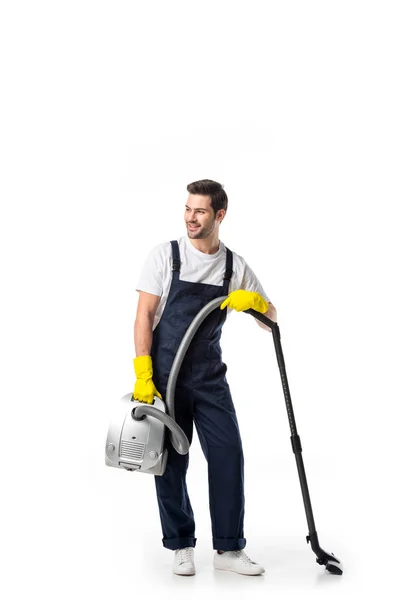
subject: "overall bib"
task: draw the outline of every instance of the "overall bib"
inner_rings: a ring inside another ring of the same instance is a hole
[[[222,327],[226,317],[227,307],[223,311],[218,307],[207,316],[196,332],[185,356],[176,382],[175,401],[175,418],[191,444],[194,421],[202,449],[208,464],[209,501],[214,549],[227,551],[245,548],[246,542],[243,532],[244,508],[244,461],[240,433],[229,386],[225,376],[228,367],[223,363],[220,341]],[[227,248],[226,269],[222,286],[180,280],[180,257],[178,241],[171,241],[173,262],[171,287],[161,319],[154,330],[151,350],[154,384],[165,400],[167,383],[171,367],[180,343],[190,324],[201,309],[213,299],[227,295],[232,272],[232,252]],[[179,455],[173,447],[166,433],[168,460],[164,475],[155,477],[155,482],[163,536],[163,547],[173,550],[196,545],[194,517],[186,485],[186,476],[190,455]]]

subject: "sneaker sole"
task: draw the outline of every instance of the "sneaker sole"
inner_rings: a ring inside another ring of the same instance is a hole
[[[262,571],[258,573],[244,573],[231,568],[215,566],[214,564],[214,568],[218,570],[233,572],[237,574],[245,575],[250,576],[257,576],[263,574],[265,571],[265,569]]]
[[[195,571],[189,572],[179,572],[175,570],[173,570],[173,573],[177,575],[186,576],[191,576],[195,575]]]

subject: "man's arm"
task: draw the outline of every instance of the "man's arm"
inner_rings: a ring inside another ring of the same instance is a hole
[[[276,307],[271,303],[273,302],[269,302],[268,305],[268,310],[264,313],[263,314],[268,317],[268,318],[274,322],[277,322],[277,314]],[[272,332],[271,328],[254,317],[258,325],[262,328],[266,330]]]
[[[134,326],[134,340],[136,356],[146,356],[150,354],[153,336],[153,327],[154,319],[159,303],[161,297],[147,292],[139,291],[139,298],[135,323]]]

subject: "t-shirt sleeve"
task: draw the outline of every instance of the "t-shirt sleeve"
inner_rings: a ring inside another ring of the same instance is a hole
[[[255,274],[246,262],[241,288],[242,289],[259,293],[267,302],[271,302],[270,298],[266,294],[260,282]]]
[[[160,296],[162,296],[163,288],[163,259],[162,246],[160,245],[152,249],[148,255],[145,261],[136,287],[136,291],[142,291]]]

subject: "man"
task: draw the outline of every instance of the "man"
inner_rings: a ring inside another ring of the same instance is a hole
[[[151,251],[145,263],[137,288],[139,296],[134,332],[136,357],[134,363],[136,378],[134,399],[152,404],[155,395],[164,399],[170,370],[180,343],[187,329],[200,310],[214,298],[229,296],[200,325],[187,351],[178,376],[175,395],[175,418],[191,443],[194,421],[202,449],[208,462],[209,496],[215,568],[250,575],[258,575],[266,571],[262,566],[250,560],[243,550],[246,544],[243,531],[244,507],[244,463],[241,439],[235,411],[225,374],[228,367],[222,361],[220,339],[222,326],[228,313],[252,308],[264,314],[276,322],[276,311],[255,275],[243,258],[225,247],[219,240],[219,228],[226,214],[228,199],[223,187],[215,181],[201,180],[187,185],[188,197],[184,215],[188,235],[177,240],[160,244]],[[182,575],[195,575],[193,552],[196,542],[194,517],[185,482],[189,456],[178,455],[167,436],[168,460],[164,476],[154,476],[163,534],[163,546],[174,551],[173,572]],[[257,324],[270,331],[268,327],[256,319]]]

